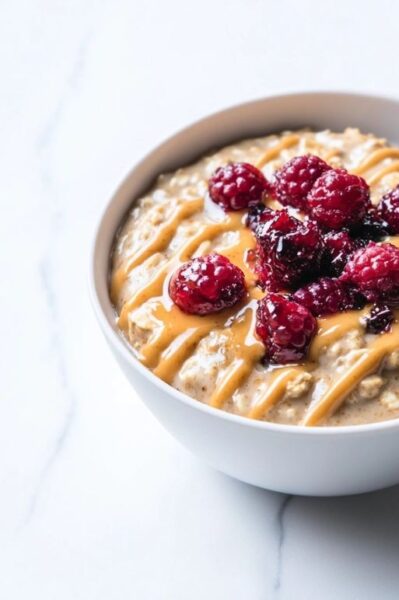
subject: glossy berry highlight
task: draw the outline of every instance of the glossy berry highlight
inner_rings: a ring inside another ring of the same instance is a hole
[[[357,287],[370,302],[384,302],[391,305],[399,305],[399,248],[387,243],[383,244],[377,244],[371,241],[366,247],[356,251],[346,266],[340,278],[343,281],[348,282]]]
[[[387,332],[389,331],[394,320],[394,315],[392,309],[388,306],[384,304],[375,304],[372,308],[369,314],[365,320],[366,331],[369,333],[376,334]]]
[[[351,237],[347,231],[332,231],[323,236],[323,242],[324,246],[322,260],[322,265],[321,269],[324,274],[335,276],[339,276],[352,254],[360,247],[358,242]]]
[[[306,211],[307,207],[307,196],[315,182],[323,173],[332,168],[323,160],[317,156],[309,154],[308,155],[298,156],[293,158],[286,163],[275,173],[274,190],[274,195],[279,202],[285,206],[289,206]]]
[[[389,229],[389,233],[394,235],[399,234],[399,185],[383,196],[378,206],[378,212],[381,218],[386,222]]]
[[[317,323],[314,317],[307,308],[279,294],[271,293],[258,302],[256,317],[256,333],[265,345],[265,360],[274,364],[286,364],[300,362],[305,358],[310,343],[317,330]]]
[[[266,191],[270,190],[270,185],[261,171],[251,164],[242,162],[228,164],[218,168],[209,180],[209,194],[213,202],[219,205],[226,212],[246,209],[259,203]]]
[[[274,217],[258,225],[255,229],[255,235],[257,242],[257,253],[256,270],[261,286],[265,289],[276,291],[287,288],[292,289],[313,277],[319,270],[323,246],[320,231],[316,224],[307,220],[303,222],[290,215],[286,210],[276,211]]]
[[[320,317],[337,313],[348,310],[358,309],[364,306],[365,300],[357,290],[349,286],[338,279],[330,278],[325,277],[311,283],[299,289],[292,295],[292,299],[304,306],[316,317]]]
[[[226,308],[230,308],[243,299],[246,293],[245,279],[242,271],[225,257],[216,253],[202,257],[194,258],[177,269],[170,279],[169,288],[169,294],[174,303],[183,311],[190,314],[205,315],[217,312]]]
[[[382,215],[381,211],[374,207],[370,207],[361,221],[351,228],[351,235],[358,240],[362,240],[366,243],[369,241],[380,241],[390,233],[390,227],[387,221]]]
[[[327,171],[318,178],[309,193],[307,198],[309,210],[312,217],[322,226],[328,229],[338,230],[347,227],[353,226],[360,222],[365,216],[370,205],[370,199],[369,188],[366,182],[363,178],[349,173],[343,169],[332,169]]]
[[[265,223],[272,219],[277,213],[271,209],[267,207],[262,203],[257,203],[259,204],[254,205],[249,208],[245,223],[252,231],[255,231],[257,226],[262,223]]]

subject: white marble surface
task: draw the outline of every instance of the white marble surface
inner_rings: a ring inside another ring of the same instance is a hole
[[[100,209],[132,163],[160,139],[194,119],[228,104],[273,92],[311,88],[338,88],[399,94],[396,66],[399,4],[386,0],[373,3],[239,0],[163,1],[68,0],[4,0],[0,5],[0,62],[2,78],[0,107],[1,297],[0,496],[0,598],[7,600],[188,600],[397,599],[399,576],[399,488],[355,498],[322,500],[288,497],[248,487],[207,468],[175,443],[145,410],[116,367],[94,321],[87,298],[86,279],[90,239]]]

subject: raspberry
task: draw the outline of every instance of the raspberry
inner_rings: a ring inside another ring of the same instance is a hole
[[[169,294],[174,303],[183,311],[187,313],[201,315],[213,313],[232,306],[242,299],[246,291],[244,275],[242,271],[225,257],[214,253],[203,257],[194,258],[177,269],[172,276],[169,285]]]
[[[257,276],[257,283],[263,290],[278,291],[284,288],[284,286],[275,276],[272,268],[268,261],[268,259],[260,245],[258,244],[254,253],[253,260],[250,262]]]
[[[250,207],[246,219],[246,226],[250,228],[253,232],[259,223],[266,222],[275,216],[275,212],[266,206],[262,203],[259,203]]]
[[[379,241],[388,235],[390,228],[386,219],[383,218],[379,210],[374,207],[370,207],[363,219],[358,224],[351,228],[351,234],[355,237],[367,241]]]
[[[283,205],[288,205],[302,210],[306,210],[306,198],[316,180],[326,171],[332,168],[327,163],[317,156],[309,154],[302,156],[294,157],[282,166],[275,174],[274,194],[277,200]]]
[[[265,289],[276,290],[287,287],[294,288],[315,275],[318,271],[321,259],[322,243],[320,232],[316,224],[307,220],[303,222],[289,215],[286,210],[276,211],[273,218],[264,223],[260,223],[255,230],[255,236],[257,240],[257,254],[256,271],[259,277],[259,282]]]
[[[276,364],[285,364],[303,360],[305,356],[310,342],[316,332],[317,322],[307,308],[279,294],[271,293],[258,302],[256,317],[256,332],[266,347],[265,359]]]
[[[270,185],[261,171],[251,164],[242,162],[230,163],[217,169],[209,180],[209,193],[212,200],[226,211],[235,211],[245,209],[260,202],[265,191],[270,190]]]
[[[329,229],[339,229],[353,225],[360,222],[365,215],[370,205],[369,188],[367,184],[363,178],[349,173],[343,169],[332,169],[327,171],[318,178],[307,197],[309,209],[312,217],[321,225]]]
[[[338,279],[334,279],[326,277],[312,283],[298,290],[293,294],[292,299],[307,308],[315,317],[319,317],[347,310],[358,309],[364,305],[364,300],[358,291],[342,282]]]
[[[369,333],[376,334],[389,331],[390,327],[394,320],[394,315],[391,309],[387,305],[383,304],[377,304],[372,307],[369,315],[365,318],[366,331]]]
[[[376,302],[381,301],[391,304],[397,305],[399,302],[399,248],[387,243],[383,244],[377,244],[371,241],[366,247],[358,250],[352,256],[341,275],[340,279],[358,287],[364,296],[371,302]]]
[[[378,208],[378,212],[382,219],[387,223],[390,233],[395,234],[399,234],[399,185],[383,196],[379,203]]]
[[[344,231],[337,232],[333,231],[333,232],[328,233],[323,237],[324,247],[322,259],[322,272],[328,274],[335,276],[340,275],[351,254],[359,247],[359,244],[351,238],[348,232]]]

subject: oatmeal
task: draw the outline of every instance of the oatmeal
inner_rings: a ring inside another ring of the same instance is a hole
[[[118,325],[136,357],[164,381],[197,400],[236,414],[277,423],[313,425],[345,425],[380,421],[399,417],[399,330],[392,300],[399,283],[396,248],[399,244],[399,200],[392,191],[399,183],[399,150],[370,134],[366,135],[353,128],[340,133],[301,131],[248,140],[231,145],[171,174],[161,175],[148,193],[135,202],[116,238],[112,261],[110,292],[118,317]],[[375,285],[361,269],[365,259],[373,265],[386,264],[393,270],[381,285]],[[344,190],[350,201],[339,205]]]

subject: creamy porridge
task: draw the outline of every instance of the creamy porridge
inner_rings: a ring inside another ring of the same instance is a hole
[[[258,275],[251,262],[251,251],[255,251],[256,237],[246,223],[247,210],[224,211],[209,198],[208,182],[217,168],[231,162],[245,162],[256,166],[270,182],[278,169],[293,157],[311,154],[320,157],[334,169],[342,167],[365,178],[370,187],[371,202],[376,205],[383,195],[399,185],[399,150],[372,135],[365,135],[353,128],[342,133],[299,131],[243,141],[225,148],[173,173],[160,176],[151,190],[134,204],[116,238],[112,260],[110,292],[117,314],[119,328],[138,359],[164,381],[199,401],[236,414],[277,423],[316,425],[341,425],[367,423],[399,417],[399,325],[395,321],[382,333],[370,333],[365,324],[370,311],[370,303],[355,309],[317,318],[317,333],[313,336],[305,359],[294,364],[281,365],[265,360],[265,345],[256,332],[256,304],[268,294],[267,286],[259,286]],[[245,274],[246,294],[234,305],[210,314],[187,314],[172,301],[169,292],[170,278],[179,266],[195,257],[203,257],[215,252],[227,258]],[[265,205],[276,211],[283,207],[268,191],[262,198]],[[303,221],[302,211],[291,207],[288,212]],[[382,241],[399,246],[399,239],[392,235]]]

